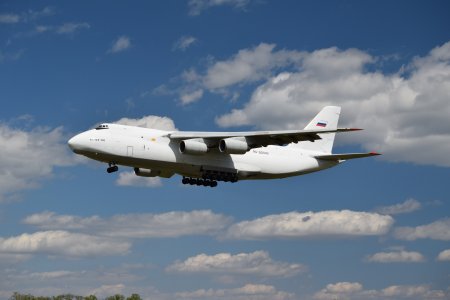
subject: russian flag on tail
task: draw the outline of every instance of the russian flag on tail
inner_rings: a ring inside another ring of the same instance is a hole
[[[326,127],[327,126],[327,122],[325,121],[319,121],[316,125],[316,126],[321,127]]]

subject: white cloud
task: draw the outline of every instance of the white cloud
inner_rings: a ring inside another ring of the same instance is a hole
[[[82,29],[89,29],[90,27],[90,25],[88,23],[84,22],[82,23],[65,23],[62,25],[56,28],[55,27],[55,32],[59,34],[72,34]]]
[[[27,22],[31,20],[35,20],[43,17],[47,17],[55,14],[55,12],[54,8],[48,6],[39,11],[35,11],[31,10],[19,14],[13,13],[6,13],[0,14],[0,23],[9,24],[13,24],[21,22]]]
[[[26,19],[35,20],[44,17],[52,16],[52,15],[56,14],[55,8],[48,6],[39,11],[29,10],[26,14]]]
[[[351,293],[360,291],[364,288],[363,287],[360,283],[354,282],[338,282],[340,283],[331,284],[327,285],[327,290],[334,293]]]
[[[174,295],[178,299],[197,299],[201,298],[212,299],[227,299],[266,300],[277,300],[294,299],[294,294],[282,291],[278,291],[275,287],[271,285],[261,284],[247,284],[239,288],[223,289],[200,289],[195,291],[189,292],[179,292]]]
[[[405,202],[389,206],[380,207],[375,210],[377,212],[383,214],[392,215],[408,213],[416,211],[420,209],[422,204],[418,201],[414,199],[407,199]]]
[[[250,2],[250,0],[189,0],[188,4],[189,8],[189,15],[194,16],[200,15],[204,10],[214,7],[224,5],[229,5],[235,7],[233,8],[241,9],[245,9]]]
[[[167,117],[163,117],[151,115],[137,119],[123,118],[119,120],[114,122],[114,123],[118,124],[134,126],[163,130],[172,131],[177,130],[173,121],[173,120]]]
[[[178,50],[184,51],[191,46],[197,42],[197,40],[195,37],[191,36],[183,36],[177,40],[174,44],[172,48],[173,51]]]
[[[41,25],[37,25],[35,28],[35,32],[38,33],[42,33],[47,32],[52,30],[54,28],[51,26]]]
[[[402,285],[404,286],[398,285],[393,285],[395,286],[390,286],[384,289],[380,293],[381,297],[390,298],[394,298],[401,297],[406,298],[429,299],[446,299],[445,291],[437,290],[431,290],[430,286],[424,285]]]
[[[101,299],[104,298],[112,296],[112,295],[123,294],[125,289],[125,285],[121,283],[117,284],[103,285],[97,288],[90,290],[87,294],[91,295],[95,295],[96,297]]]
[[[115,215],[109,218],[102,218],[97,216],[93,216],[84,218],[70,215],[58,215],[52,212],[46,212],[35,214],[27,217],[22,221],[26,224],[35,226],[42,229],[76,229],[80,231],[92,233],[99,235],[114,237],[133,238],[176,237],[188,235],[207,235],[214,234],[224,229],[230,222],[230,218],[220,214],[216,214],[208,210],[196,210],[190,212],[174,211],[165,213],[157,214],[144,213],[140,214],[129,214]]]
[[[127,253],[131,247],[130,243],[103,237],[99,237],[87,234],[73,233],[65,231],[43,231],[30,234],[25,233],[18,236],[7,238],[0,238],[0,253],[21,254],[42,254],[68,256],[76,257],[102,255],[119,255]]]
[[[357,282],[340,282],[333,284],[328,284],[325,288],[314,294],[313,298],[319,300],[323,300],[346,299],[350,300],[375,299],[400,299],[398,298],[407,299],[446,299],[446,293],[441,290],[433,290],[427,285],[393,285],[380,290],[365,290],[361,284]]]
[[[213,255],[200,254],[196,256],[188,258],[184,261],[177,261],[165,269],[170,272],[189,273],[215,273],[238,274],[249,274],[261,276],[279,276],[283,277],[292,276],[307,269],[301,264],[291,264],[272,260],[268,253],[264,251],[256,251],[251,253],[240,253],[235,255],[228,253],[221,253]]]
[[[130,38],[126,36],[120,36],[113,44],[111,48],[108,51],[108,53],[117,53],[122,52],[126,50],[132,46]]]
[[[399,239],[413,241],[411,240],[422,239],[427,238],[437,240],[450,241],[450,219],[447,218],[436,221],[429,224],[415,227],[402,227],[396,228],[394,232],[394,236]]]
[[[442,261],[450,261],[450,249],[447,249],[439,253],[438,258],[437,256],[437,260]]]
[[[379,70],[368,70],[379,59],[357,49],[340,50],[336,48],[321,49],[308,53],[302,53],[298,71],[290,72],[282,72],[270,78],[254,91],[249,101],[241,108],[219,117],[216,122],[222,127],[249,125],[254,125],[263,129],[301,129],[325,105],[338,105],[343,107],[341,126],[346,127],[361,127],[366,129],[363,133],[343,136],[343,143],[360,143],[365,148],[383,153],[383,159],[421,164],[429,164],[443,166],[450,166],[448,154],[450,150],[450,103],[447,98],[450,91],[450,42],[431,50],[425,57],[414,59],[406,69],[407,73],[384,74]],[[246,78],[236,77],[239,83],[246,83]],[[438,147],[430,147],[430,145],[441,145]],[[269,57],[275,54],[269,52]],[[278,110],[272,110],[275,105]]]
[[[274,52],[275,44],[270,44],[263,43],[253,48],[240,50],[238,53],[228,60],[215,62],[212,66],[209,67],[203,80],[205,87],[212,90],[223,88],[240,83],[253,82],[265,78],[270,75],[272,70],[281,67],[296,63],[300,61],[303,55],[302,53],[295,51],[279,50]]]
[[[11,24],[18,23],[20,20],[20,16],[16,14],[0,14],[0,23]]]
[[[424,257],[421,253],[412,251],[408,251],[400,250],[402,251],[383,252],[379,252],[374,254],[367,257],[367,261],[372,262],[386,263],[405,262],[421,262],[426,261]]]
[[[160,178],[161,177],[146,177],[138,176],[132,171],[128,172],[120,172],[119,175],[118,179],[116,180],[116,184],[120,186],[132,186],[153,187],[158,187],[162,186],[162,182]]]
[[[168,95],[179,94],[182,105],[194,102],[202,98],[205,90],[213,93],[217,93],[233,101],[239,96],[239,92],[232,90],[238,85],[253,83],[268,78],[273,75],[273,72],[281,68],[295,66],[302,60],[303,53],[298,51],[280,50],[275,50],[275,44],[262,43],[254,47],[241,50],[230,58],[225,60],[216,61],[212,58],[208,58],[209,65],[204,72],[199,73],[193,68],[183,71],[177,80],[182,82],[181,87],[176,87],[169,89],[164,84],[154,90],[154,93]]]
[[[70,230],[79,229],[83,229],[98,224],[102,219],[98,216],[94,216],[83,218],[78,216],[66,215],[57,215],[55,212],[46,211],[45,212],[33,214],[25,218],[22,223],[35,226],[41,229],[49,230],[61,229]]]
[[[136,282],[142,280],[142,275],[137,273],[149,271],[149,267],[138,269],[138,266],[131,266],[123,264],[113,267],[91,264],[89,269],[80,269],[79,265],[71,269],[53,269],[51,264],[46,264],[43,271],[39,271],[27,269],[14,268],[4,269],[0,271],[0,291],[10,290],[8,298],[12,295],[13,291],[19,291],[23,294],[31,293],[36,296],[43,296],[67,294],[86,295],[97,294],[98,299],[103,299],[107,296],[112,296],[117,291],[113,288],[119,288],[121,284],[126,287],[119,294],[131,295],[133,293],[139,293],[143,299],[162,299],[146,284],[144,288],[135,286]],[[69,263],[73,265],[74,260],[72,258]],[[78,258],[75,262],[80,262]],[[48,271],[46,267],[51,267]]]
[[[55,167],[67,166],[75,164],[75,157],[69,153],[66,142],[67,140],[61,127],[53,129],[39,127],[28,131],[12,128],[4,124],[0,124],[0,157],[0,197],[0,201],[18,197],[17,193],[27,189],[38,187],[42,180],[53,176],[53,172]]]
[[[282,214],[265,216],[261,218],[249,221],[243,221],[233,225],[227,231],[226,237],[236,239],[258,239],[281,238],[317,237],[324,236],[363,236],[382,235],[387,233],[394,221],[392,217],[373,213],[349,211],[350,210],[344,210],[340,211],[302,212],[291,212]]]
[[[199,89],[192,92],[182,92],[180,95],[180,99],[182,104],[184,105],[195,102],[203,96],[203,90],[201,89]]]
[[[19,274],[7,276],[10,278],[12,278],[16,280],[24,280],[43,281],[55,279],[58,279],[62,277],[67,277],[80,276],[80,274],[76,272],[64,270],[57,270],[59,271],[37,272],[26,272]]]

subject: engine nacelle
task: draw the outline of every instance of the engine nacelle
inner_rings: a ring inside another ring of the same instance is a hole
[[[179,145],[179,151],[183,154],[190,154],[197,155],[204,154],[208,152],[208,146],[204,143],[199,141],[193,140],[182,140]]]
[[[224,139],[220,140],[219,144],[219,148],[220,152],[222,152],[230,154],[245,154],[249,149],[247,142],[239,140],[232,138],[226,138],[228,139]]]
[[[134,168],[135,175],[143,177],[154,177],[158,176],[161,172],[162,171],[156,170],[145,169],[139,168]]]

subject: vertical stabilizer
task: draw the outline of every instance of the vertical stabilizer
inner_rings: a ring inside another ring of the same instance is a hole
[[[340,114],[341,108],[337,106],[327,106],[322,109],[304,129],[307,130],[333,130],[337,129],[338,122]],[[322,140],[317,140],[313,142],[306,141],[304,142],[299,142],[296,147],[319,152],[326,153],[331,153],[335,137],[335,133],[329,133],[325,134],[319,134]]]

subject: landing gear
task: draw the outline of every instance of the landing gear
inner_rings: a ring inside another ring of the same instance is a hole
[[[236,172],[217,171],[211,170],[204,170],[202,174],[202,178],[206,180],[219,181],[229,182],[234,183],[238,181],[238,176]]]
[[[109,167],[107,168],[107,172],[110,173],[117,172],[118,170],[118,166],[115,165],[115,163],[109,163]]]
[[[182,182],[184,184],[194,185],[208,187],[216,187],[217,185],[217,181],[213,180],[205,179],[193,178],[183,177]]]

